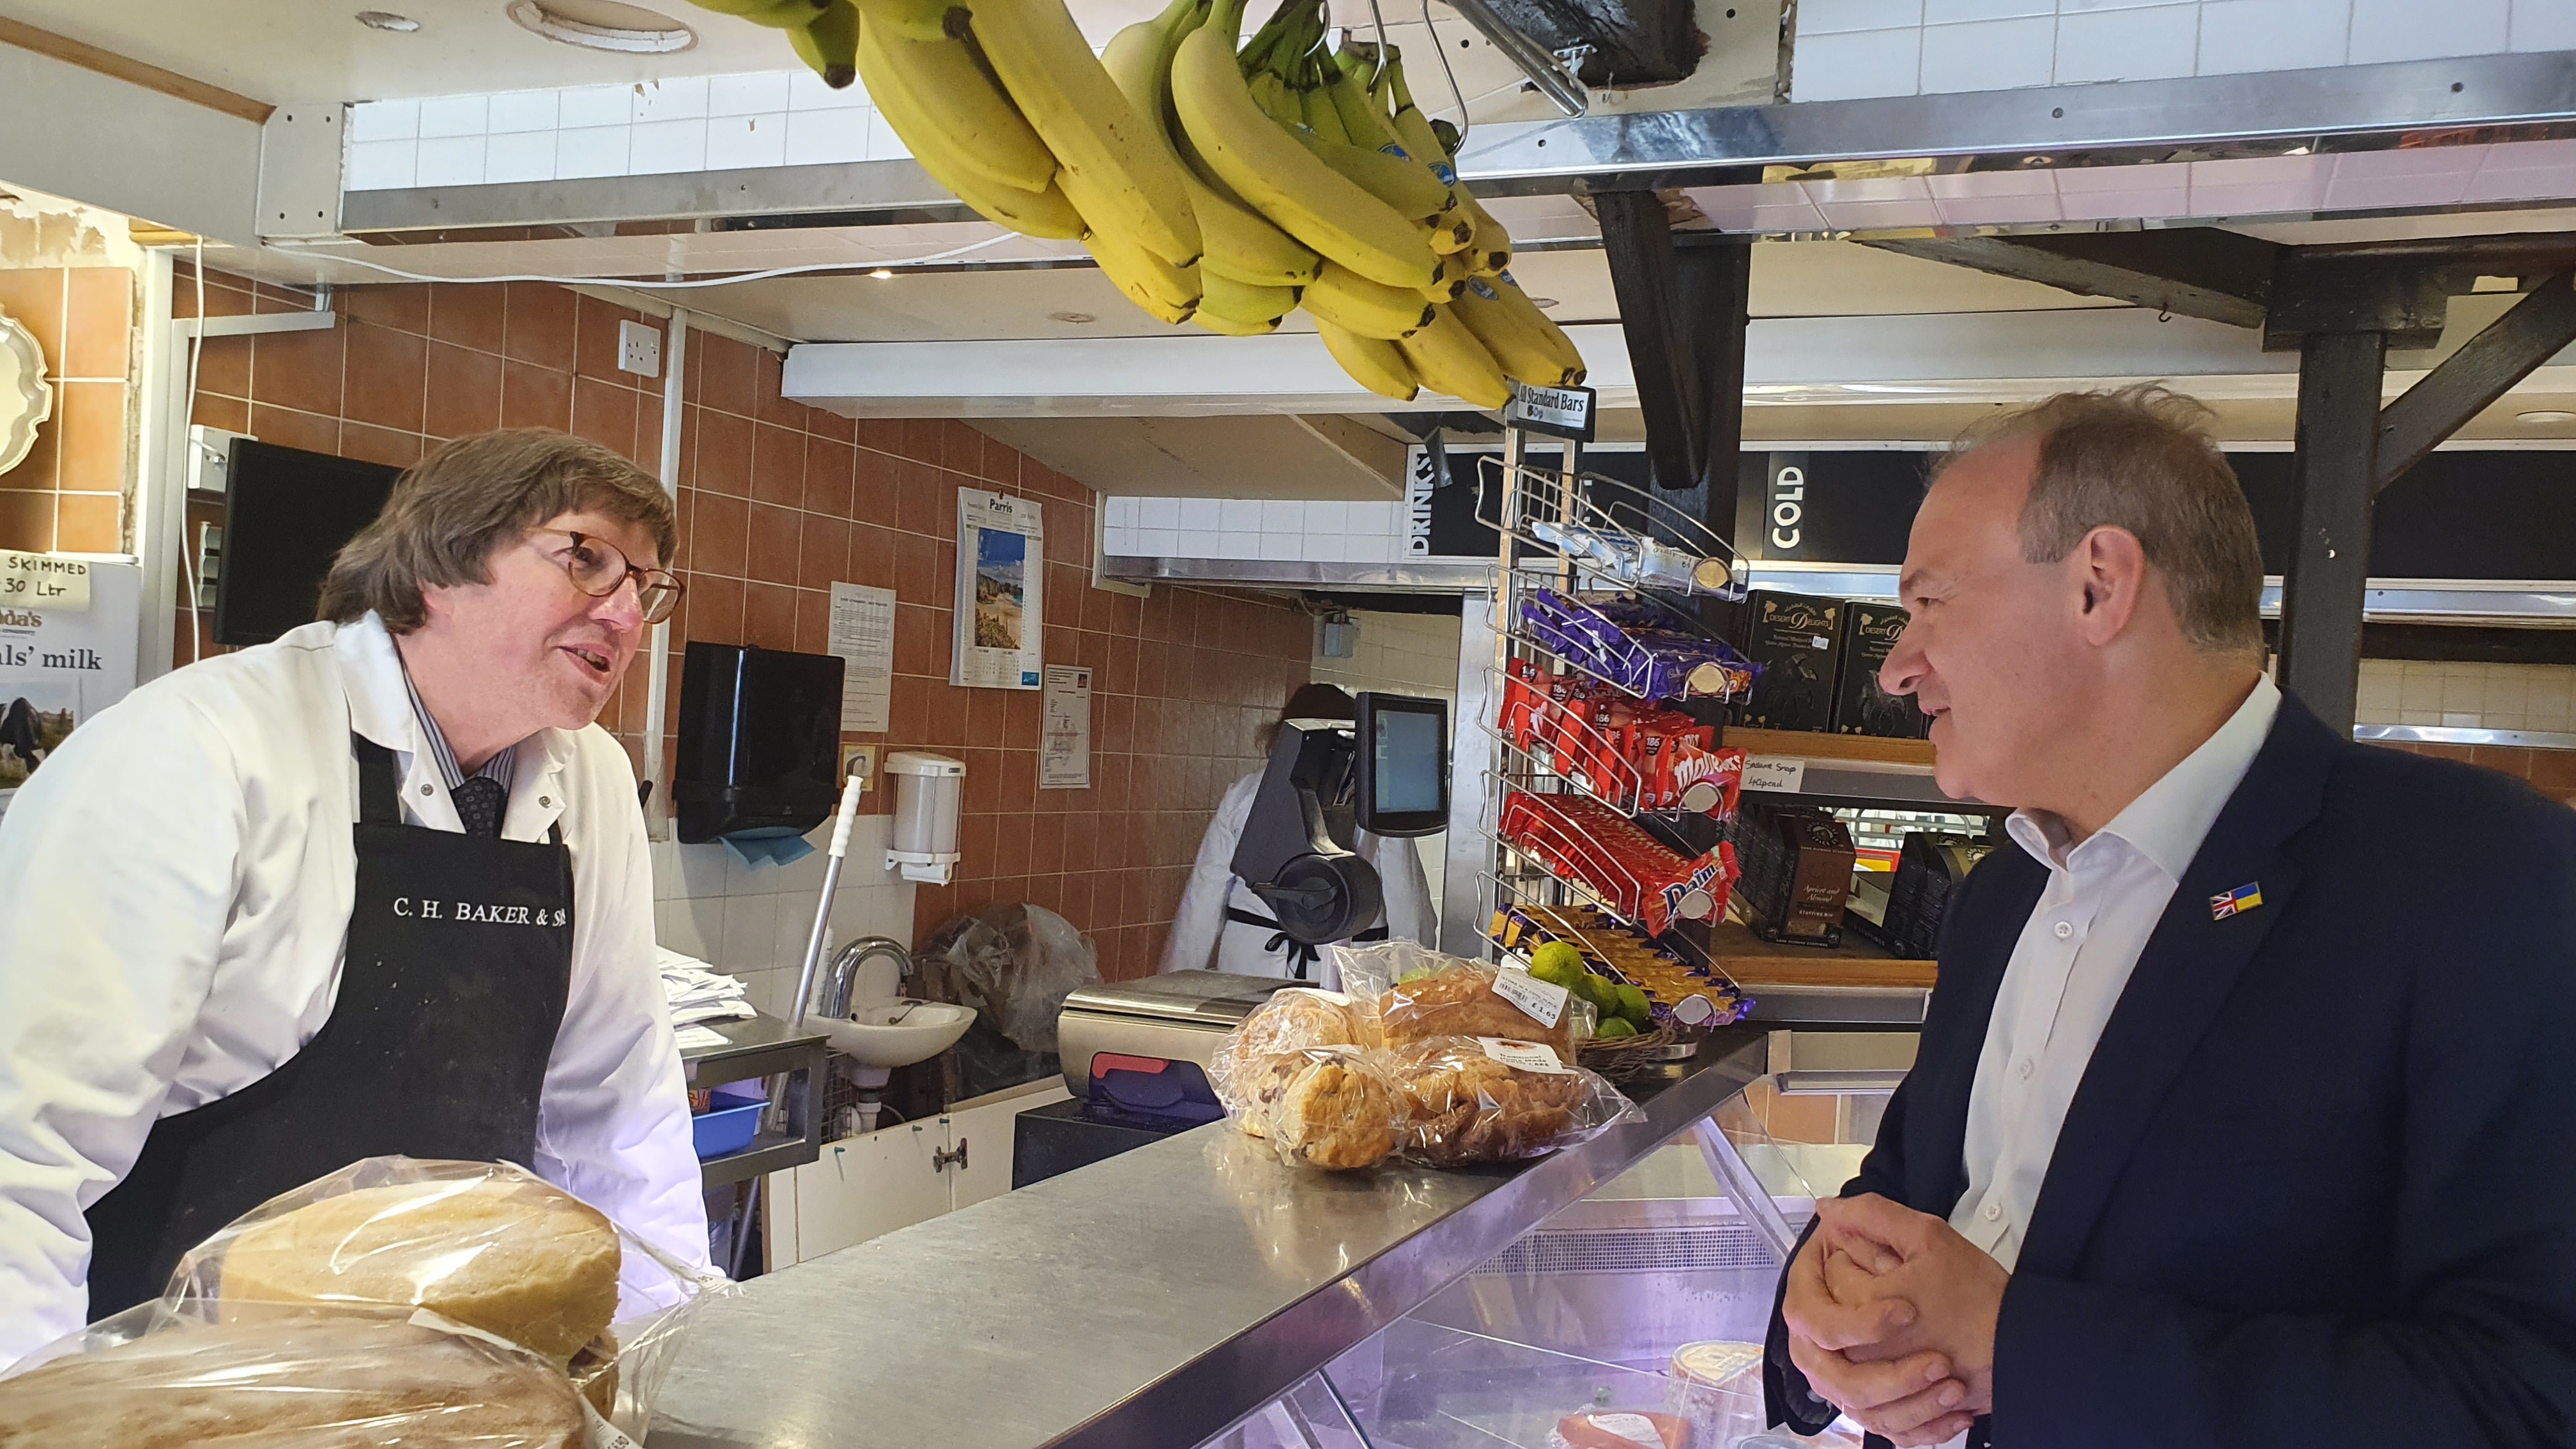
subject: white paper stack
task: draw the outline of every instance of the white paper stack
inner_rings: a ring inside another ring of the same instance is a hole
[[[714,971],[707,962],[664,948],[657,948],[657,963],[675,1027],[706,1021],[747,1018],[757,1014],[746,998],[748,985],[739,978]]]

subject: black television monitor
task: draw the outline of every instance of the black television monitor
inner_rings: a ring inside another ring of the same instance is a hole
[[[1449,816],[1448,715],[1445,700],[1364,691],[1356,699],[1357,821],[1361,829],[1386,837],[1416,837],[1446,830]]]
[[[315,619],[320,586],[338,549],[379,514],[401,469],[240,438],[232,441],[227,462],[224,532],[214,614],[214,640],[229,647],[262,644]]]

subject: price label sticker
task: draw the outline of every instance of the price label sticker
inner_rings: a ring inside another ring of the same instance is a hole
[[[1802,789],[1806,762],[1803,758],[1750,756],[1744,762],[1741,790],[1785,793],[1797,793]]]
[[[1590,1426],[1600,1431],[1651,1449],[1660,1449],[1664,1442],[1653,1421],[1642,1415],[1631,1413],[1596,1414],[1590,1418]]]
[[[601,1417],[585,1397],[583,1404],[586,1424],[585,1449],[642,1449],[639,1444],[609,1421]]]
[[[1480,1046],[1488,1058],[1514,1069],[1544,1074],[1570,1074],[1570,1070],[1550,1047],[1544,1044],[1497,1038],[1478,1038]]]
[[[1569,995],[1567,988],[1538,980],[1520,968],[1506,968],[1497,975],[1493,991],[1532,1019],[1547,1027],[1554,1028],[1562,1018]]]

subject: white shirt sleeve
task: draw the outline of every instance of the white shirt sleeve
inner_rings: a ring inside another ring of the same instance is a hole
[[[1163,973],[1209,967],[1226,925],[1225,912],[1234,877],[1230,866],[1259,787],[1259,772],[1243,777],[1228,789],[1208,827],[1172,923],[1158,968]]]
[[[709,1263],[707,1222],[682,1069],[656,962],[649,849],[624,752],[585,730],[576,808],[602,813],[576,832],[567,812],[566,835],[589,842],[597,861],[576,860],[575,941],[569,999],[543,1089],[535,1170],[683,1262],[701,1268]]]
[[[209,994],[241,867],[246,814],[233,760],[217,732],[186,700],[141,693],[85,722],[31,777],[0,822],[0,1078],[0,1367],[85,1324],[91,1239],[82,1213],[130,1170],[158,1117]]]
[[[1437,921],[1416,841],[1409,838],[1385,838],[1362,832],[1359,841],[1361,852],[1379,872],[1384,906],[1384,921],[1390,938],[1411,940],[1426,948],[1436,948]]]

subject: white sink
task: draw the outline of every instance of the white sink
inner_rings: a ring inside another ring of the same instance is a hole
[[[825,1033],[833,1050],[853,1058],[861,1067],[880,1070],[910,1065],[934,1056],[956,1042],[976,1018],[973,1009],[954,1004],[898,999],[855,1005],[848,1020],[819,1015],[808,1016],[807,1024]]]

